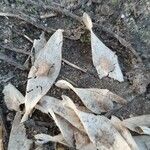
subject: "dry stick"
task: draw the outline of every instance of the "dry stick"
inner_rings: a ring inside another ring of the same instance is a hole
[[[0,59],[7,62],[8,63],[14,66],[19,69],[24,70],[28,69],[27,68],[15,61],[11,58],[10,58],[6,55],[2,53],[0,53]]]
[[[20,49],[15,48],[10,46],[4,45],[0,45],[2,47],[5,49],[7,49],[15,52],[20,53],[27,55],[31,54],[30,53],[22,50]]]

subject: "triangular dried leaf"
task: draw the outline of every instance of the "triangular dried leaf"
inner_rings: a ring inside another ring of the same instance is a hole
[[[105,149],[109,149],[126,150],[131,150],[127,143],[126,142],[116,129],[113,126],[110,121],[110,120],[103,116],[91,114],[92,113],[88,113],[80,111],[79,111],[69,97],[65,96],[66,101],[67,99],[68,105],[69,106],[74,110],[80,119],[91,141],[96,145],[97,149],[98,150]]]
[[[140,115],[142,116],[133,117],[126,119],[122,121],[122,124],[129,129],[140,134],[146,134],[150,135],[150,128],[147,127],[150,127],[150,115]]]
[[[87,28],[91,33],[91,39],[92,55],[93,63],[98,73],[100,79],[104,77],[108,76],[112,78],[121,82],[124,81],[122,72],[121,71],[118,61],[118,58],[116,54],[112,51],[96,36],[92,30],[92,23],[91,19],[88,14],[84,13],[83,16],[83,21],[85,24]]]
[[[21,94],[19,90],[17,90],[10,82],[9,84],[5,86],[3,90],[4,98],[5,103],[8,109],[11,110],[19,111],[19,109],[20,111],[19,106],[24,103],[25,99],[23,95]]]
[[[64,100],[60,100],[56,98],[48,96],[44,96],[39,102],[37,106],[36,104],[36,108],[40,110],[45,113],[49,113],[49,110],[53,110],[54,112],[55,113],[59,115],[65,119],[69,122],[74,126],[79,129],[79,130],[84,131],[84,129],[78,117],[73,110],[69,108],[64,106],[63,101]]]
[[[65,89],[70,89],[74,91],[80,98],[81,100],[88,109],[97,114],[100,114],[102,112],[106,112],[112,109],[113,109],[113,101],[117,101],[115,102],[122,104],[126,104],[126,100],[113,93],[106,89],[87,88],[76,88],[71,85],[71,84],[64,80],[59,80],[55,85],[58,87]]]
[[[65,141],[62,135],[63,134],[59,134],[55,136],[51,136],[46,134],[38,134],[34,136],[36,140],[37,143],[40,144],[44,144],[51,141],[51,142],[55,142],[60,143],[64,145],[68,146],[68,145]]]
[[[63,39],[62,30],[58,29],[51,37],[48,41],[43,49],[39,51],[39,52],[33,66],[31,68],[28,77],[28,81],[26,90],[25,103],[25,113],[21,121],[22,122],[26,121],[28,119],[28,115],[32,112],[31,111],[42,97],[46,94],[53,84],[59,74],[61,66],[62,54],[62,47]]]
[[[116,117],[114,116],[111,117],[111,122],[114,126],[119,132],[126,141],[131,148],[133,150],[139,150],[137,145],[132,136],[128,129],[122,125],[122,121]]]
[[[134,139],[138,146],[140,150],[150,150],[150,136],[143,135],[141,136],[133,136]]]
[[[19,112],[17,112],[15,117],[13,123],[10,135],[8,146],[8,150],[29,150],[31,146],[31,145],[33,142],[31,140],[27,139],[26,134],[26,130],[23,124],[20,124],[21,118],[21,113]]]

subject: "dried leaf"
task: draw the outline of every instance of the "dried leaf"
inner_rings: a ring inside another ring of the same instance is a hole
[[[61,66],[62,54],[62,47],[63,39],[62,30],[59,29],[54,33],[48,41],[43,49],[39,51],[39,52],[33,66],[31,68],[28,77],[29,79],[27,84],[25,100],[25,113],[21,121],[22,122],[26,121],[28,119],[28,115],[32,112],[31,111],[42,97],[46,94],[53,84],[59,74]]]
[[[25,99],[23,95],[21,94],[19,90],[18,90],[10,83],[4,87],[3,92],[4,96],[4,100],[8,109],[11,110],[19,111],[19,109],[20,111],[19,106],[24,103]]]
[[[46,134],[38,134],[34,136],[36,140],[37,143],[40,144],[44,144],[51,141],[52,142],[57,142],[62,144],[68,146],[68,145],[65,141],[62,135],[63,134],[59,134],[55,136],[51,136]]]
[[[140,150],[150,150],[150,136],[142,135],[144,136],[135,136],[133,137],[137,144]]]
[[[80,98],[86,107],[93,112],[97,114],[100,114],[102,112],[106,112],[112,109],[113,109],[113,101],[114,101],[121,104],[126,104],[126,100],[125,100],[117,95],[113,93],[106,89],[87,88],[76,88],[71,85],[71,84],[64,80],[59,80],[55,85],[58,87],[65,89],[70,89],[74,91]]]
[[[74,126],[79,129],[79,130],[84,131],[84,129],[78,117],[73,110],[69,108],[64,106],[63,101],[55,98],[53,97],[48,96],[44,96],[39,102],[37,106],[35,107],[45,113],[50,113],[49,110],[53,110],[54,112],[55,113],[59,115],[65,119],[69,122]]]
[[[121,71],[118,61],[118,58],[116,54],[112,51],[101,41],[98,38],[94,33],[92,29],[92,23],[91,19],[88,14],[84,13],[83,16],[83,21],[85,24],[87,28],[91,33],[91,39],[92,55],[93,63],[98,73],[100,79],[104,77],[108,76],[112,78],[121,82],[124,81],[122,72]]]
[[[140,134],[146,134],[150,135],[150,128],[147,127],[150,127],[150,115],[142,115],[140,116],[134,117],[126,119],[122,121],[122,124],[129,129]]]
[[[52,112],[51,110],[50,113],[54,120],[56,124],[59,128],[63,137],[70,147],[76,147],[74,148],[79,149],[83,150],[81,149],[83,148],[89,144],[90,144],[90,141],[87,135],[84,133],[80,131],[74,127],[68,122],[64,119],[58,115],[54,114],[53,110]]]
[[[105,149],[109,149],[126,150],[131,150],[127,143],[126,142],[116,129],[113,126],[110,121],[110,120],[103,116],[97,115],[96,115],[89,113],[83,112],[78,110],[74,104],[70,99],[69,97],[65,96],[66,101],[67,99],[68,105],[69,106],[74,110],[80,119],[89,137],[93,144],[95,144],[97,148],[97,150]]]
[[[131,134],[127,128],[122,125],[122,121],[116,117],[114,116],[111,117],[111,122],[114,126],[119,132],[126,141],[132,150],[139,150],[139,149]]]
[[[15,117],[13,123],[10,135],[8,146],[8,150],[29,150],[31,146],[32,142],[31,140],[27,139],[26,134],[26,130],[23,124],[20,124],[21,117],[21,113],[19,112],[17,112]]]
[[[2,130],[2,126],[0,124],[0,150],[4,150],[3,143],[3,137]]]

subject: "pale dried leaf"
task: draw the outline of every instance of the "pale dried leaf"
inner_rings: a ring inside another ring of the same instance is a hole
[[[26,134],[26,130],[23,124],[20,124],[21,118],[21,113],[19,112],[17,112],[13,122],[11,131],[8,145],[8,150],[29,150],[31,146],[31,145],[33,142],[31,140],[27,139]]]
[[[25,99],[23,95],[21,94],[19,90],[17,90],[10,82],[9,84],[5,86],[3,90],[4,98],[5,103],[8,109],[11,110],[19,111],[19,109],[20,111],[19,106],[24,103]]]
[[[106,112],[112,109],[113,109],[113,101],[117,101],[115,102],[122,104],[126,104],[126,100],[113,93],[106,89],[87,88],[76,88],[71,85],[71,84],[64,80],[59,80],[55,85],[58,87],[65,89],[70,89],[74,91],[80,98],[81,100],[88,109],[97,114],[100,114],[102,112]]]
[[[62,135],[63,134],[59,134],[55,136],[51,136],[46,134],[38,134],[34,136],[36,140],[36,143],[39,144],[44,144],[51,141],[51,142],[55,142],[60,143],[64,145],[68,146],[68,145],[65,141]]]
[[[118,58],[116,54],[112,51],[96,36],[92,30],[92,23],[91,18],[87,15],[89,14],[84,13],[83,16],[83,21],[85,24],[88,30],[90,30],[91,34],[91,39],[92,55],[93,63],[98,73],[100,79],[104,77],[108,76],[112,78],[121,82],[124,81],[122,72],[121,71],[118,61]]]
[[[150,150],[150,136],[143,135],[141,136],[133,136],[134,139],[138,146],[140,150]]]
[[[147,127],[150,127],[150,115],[142,115],[140,116],[134,117],[126,119],[122,121],[122,124],[129,129],[140,134],[148,134],[149,136],[150,132],[150,128]]]
[[[52,116],[56,124],[59,128],[63,137],[70,147],[74,147],[78,149],[82,149],[83,148],[87,145],[90,144],[90,141],[87,135],[84,133],[80,131],[73,126],[67,121],[63,118],[58,115],[54,114],[53,110],[52,112],[51,110],[50,113]],[[79,139],[80,137],[80,141]]]
[[[78,117],[73,110],[69,108],[64,106],[63,101],[64,100],[60,100],[56,98],[48,96],[44,96],[39,102],[37,106],[36,104],[36,108],[40,110],[45,113],[49,113],[49,108],[51,111],[51,108],[54,112],[55,113],[59,115],[65,119],[69,122],[74,126],[79,129],[79,130],[84,131],[84,129]]]
[[[129,146],[120,134],[113,126],[110,121],[110,120],[103,116],[91,114],[92,113],[86,113],[78,110],[74,104],[69,97],[65,96],[65,98],[68,102],[68,106],[74,110],[80,119],[89,137],[93,144],[95,144],[97,148],[97,150],[106,149],[106,150],[109,149],[126,150],[131,150]]]
[[[111,122],[114,126],[119,132],[126,141],[131,148],[133,150],[139,150],[139,149],[132,136],[128,129],[122,125],[122,121],[116,117],[114,116],[111,117]]]
[[[43,49],[39,51],[39,52],[33,66],[31,68],[28,77],[29,79],[27,84],[25,100],[25,113],[21,121],[22,122],[26,121],[28,119],[28,115],[32,112],[31,111],[42,97],[46,94],[53,84],[59,74],[61,66],[62,54],[62,47],[63,39],[62,30],[58,29],[51,37],[48,41]]]

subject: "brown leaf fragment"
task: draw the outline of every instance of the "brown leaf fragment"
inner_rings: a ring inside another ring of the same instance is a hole
[[[17,112],[15,117],[13,123],[10,135],[8,146],[8,150],[29,150],[31,146],[31,145],[33,142],[31,140],[27,139],[26,134],[26,130],[23,124],[20,124],[21,118],[21,113],[19,112]]]
[[[77,88],[73,87],[70,83],[64,80],[58,80],[55,85],[63,89],[70,89],[74,91],[80,98],[81,100],[88,109],[97,114],[99,114],[103,112],[106,112],[112,109],[113,109],[113,101],[114,101],[122,105],[127,103],[126,100],[115,94],[106,89],[88,88]]]
[[[3,90],[4,98],[5,103],[8,109],[11,110],[19,111],[19,109],[20,111],[19,106],[24,103],[25,99],[23,95],[21,94],[19,90],[17,90],[10,82],[9,84],[5,86]]]
[[[39,51],[36,58],[34,63],[30,70],[28,77],[29,79],[27,85],[25,99],[25,113],[21,121],[22,122],[26,121],[28,119],[28,115],[32,112],[31,111],[42,97],[46,94],[53,84],[59,74],[60,68],[61,68],[62,52],[63,35],[62,34],[63,31],[60,29],[58,29],[50,38],[44,47],[44,48]]]

